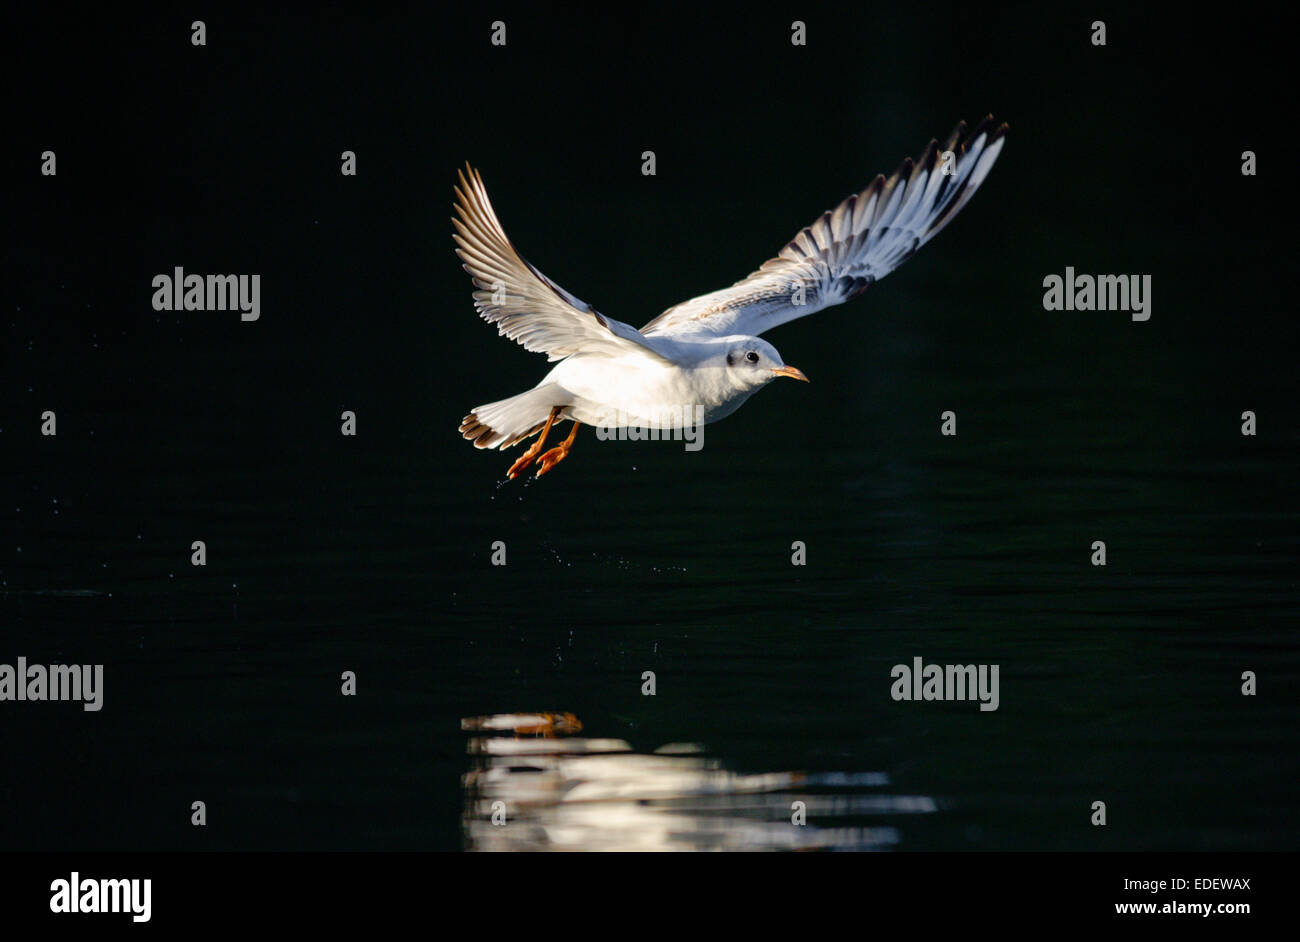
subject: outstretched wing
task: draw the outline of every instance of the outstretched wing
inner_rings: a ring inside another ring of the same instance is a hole
[[[457,253],[474,282],[474,305],[484,320],[497,325],[500,334],[518,342],[530,351],[546,353],[551,362],[579,352],[605,352],[616,355],[639,351],[649,356],[659,357],[639,331],[629,325],[598,313],[593,307],[560,287],[519,255],[508,238],[491,205],[480,175],[467,164],[455,189],[457,217],[452,220],[456,230]]]
[[[776,326],[848,300],[899,266],[948,224],[984,180],[1002,148],[1007,124],[995,125],[990,115],[969,136],[962,121],[943,147],[933,140],[916,163],[908,158],[888,181],[881,175],[861,194],[854,194],[799,233],[779,254],[730,288],[693,298],[667,310],[642,328],[643,334],[682,336],[758,335]]]

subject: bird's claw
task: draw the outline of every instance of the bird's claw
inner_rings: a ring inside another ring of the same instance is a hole
[[[539,467],[536,476],[539,478],[548,472],[557,464],[567,456],[570,449],[562,445],[553,448],[542,454],[539,460]]]
[[[507,473],[508,478],[512,480],[516,478],[533,460],[535,456],[536,452],[527,452],[513,463]]]

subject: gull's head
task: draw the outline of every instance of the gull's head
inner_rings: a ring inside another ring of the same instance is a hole
[[[781,376],[808,382],[807,377],[799,369],[785,364],[776,349],[769,343],[757,337],[736,337],[727,339],[725,347],[725,369],[729,384],[739,389],[754,390]]]

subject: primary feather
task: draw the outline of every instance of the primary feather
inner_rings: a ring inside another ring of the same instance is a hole
[[[616,354],[640,349],[649,356],[659,356],[634,327],[601,314],[591,306],[562,288],[525,260],[513,247],[494,211],[478,172],[467,165],[455,189],[457,218],[453,218],[458,253],[477,290],[473,294],[476,308],[485,320],[496,325],[500,334],[516,341],[532,352],[544,352],[552,362],[579,352],[607,352]]]
[[[673,306],[641,328],[645,336],[722,336],[733,334],[758,336],[775,326],[849,300],[895,269],[946,226],[980,185],[1002,149],[1007,125],[995,125],[990,115],[965,138],[966,124],[961,122],[943,147],[932,140],[916,163],[907,158],[889,180],[880,174],[864,192],[852,195],[796,235],[776,256],[733,286]]]

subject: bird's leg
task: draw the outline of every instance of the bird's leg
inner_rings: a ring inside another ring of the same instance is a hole
[[[581,423],[574,420],[572,429],[569,435],[562,443],[543,454],[540,459],[537,478],[546,473],[567,456],[572,447]]]
[[[558,406],[552,409],[544,426],[541,431],[537,441],[524,452],[512,465],[508,471],[508,478],[513,479],[533,461],[542,448],[552,425],[562,410],[562,407]]]

